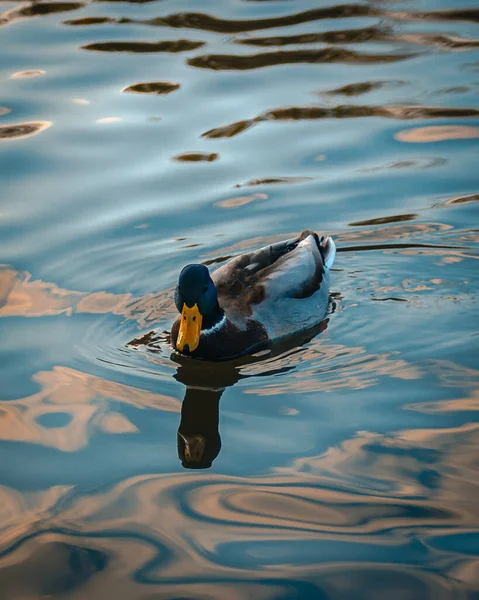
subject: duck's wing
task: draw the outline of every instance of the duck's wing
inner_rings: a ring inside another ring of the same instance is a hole
[[[264,247],[256,251],[236,257],[213,273],[212,277],[217,287],[221,304],[230,303],[247,314],[246,306],[254,304],[259,304],[266,299],[289,298],[304,298],[310,296],[320,287],[325,268],[329,269],[334,261],[335,247],[332,238],[320,238],[314,231],[306,230],[297,237]]]

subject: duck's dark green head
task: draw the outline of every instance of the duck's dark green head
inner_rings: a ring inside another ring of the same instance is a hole
[[[217,290],[211,278],[207,267],[200,264],[192,264],[184,267],[180,274],[175,294],[175,303],[178,310],[181,314],[181,322],[176,346],[180,352],[187,351],[192,352],[198,347],[201,330],[214,326],[221,318],[223,313],[218,304]]]

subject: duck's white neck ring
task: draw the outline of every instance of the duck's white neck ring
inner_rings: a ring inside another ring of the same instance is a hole
[[[202,329],[201,331],[201,335],[209,335],[221,329],[226,323],[226,315],[223,315],[223,316],[216,324],[211,327],[207,329]]]

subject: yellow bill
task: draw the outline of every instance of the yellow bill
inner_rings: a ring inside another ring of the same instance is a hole
[[[193,352],[199,345],[202,322],[202,316],[196,303],[191,309],[185,303],[182,310],[180,327],[176,346],[181,353],[187,344],[190,352]]]

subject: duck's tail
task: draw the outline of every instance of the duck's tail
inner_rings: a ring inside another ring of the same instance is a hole
[[[327,238],[322,238],[321,243],[321,249],[323,260],[324,265],[327,269],[331,269],[335,259],[336,253],[336,245],[331,237],[325,237]]]

